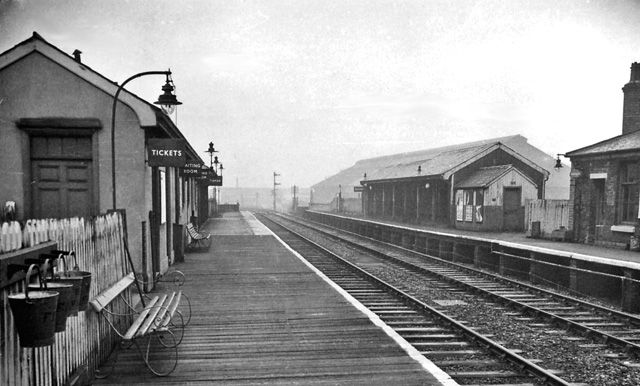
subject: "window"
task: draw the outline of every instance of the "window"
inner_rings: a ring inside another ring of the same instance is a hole
[[[621,191],[622,195],[621,220],[624,222],[635,222],[638,217],[638,207],[640,196],[640,168],[638,163],[628,163],[622,165],[621,172]]]
[[[456,191],[456,220],[458,221],[482,223],[483,221],[483,215],[484,193],[483,189],[462,189]]]

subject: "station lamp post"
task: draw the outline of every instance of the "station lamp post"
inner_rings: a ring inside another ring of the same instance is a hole
[[[208,149],[206,151],[210,156],[210,167],[213,167],[213,154],[218,152],[214,149],[214,145],[212,141],[211,143],[210,141]],[[216,158],[217,160],[217,157]]]
[[[560,156],[566,157],[565,154],[557,154],[557,157],[556,162],[554,167],[557,171],[558,170],[563,167],[563,165],[561,161]]]
[[[213,142],[210,142],[209,145],[208,149],[206,151],[210,156],[210,171],[214,172],[217,176],[217,166],[219,162],[217,156],[213,155],[219,151],[215,150]],[[213,189],[214,207],[214,212],[216,216],[218,212],[217,192],[217,189],[214,185]]]
[[[171,70],[166,71],[152,71],[142,72],[134,75],[125,80],[118,88],[113,99],[111,125],[111,149],[112,183],[112,204],[113,210],[116,210],[116,171],[115,132],[116,110],[119,95],[126,84],[132,80],[147,75],[166,75],[166,82],[162,89],[163,93],[154,104],[160,105],[166,114],[170,114],[176,106],[181,104],[173,93],[175,87],[171,75]]]

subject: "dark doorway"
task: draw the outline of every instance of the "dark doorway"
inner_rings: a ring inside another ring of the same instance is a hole
[[[161,211],[161,194],[160,189],[165,188],[161,186],[160,179],[160,174],[159,167],[153,165],[151,174],[152,180],[151,179],[152,197],[152,210],[149,214],[150,231],[151,241],[151,253],[152,271],[153,273],[160,272],[160,233]]]
[[[508,231],[522,231],[524,224],[524,211],[521,205],[521,190],[520,186],[515,188],[504,188],[503,201],[503,230]]]
[[[593,185],[593,192],[589,222],[589,230],[588,230],[591,240],[596,240],[598,235],[596,230],[598,225],[602,225],[604,222],[605,194],[605,179],[593,179],[591,181]]]

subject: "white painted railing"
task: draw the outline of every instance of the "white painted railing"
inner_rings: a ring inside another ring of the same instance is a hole
[[[92,374],[97,365],[106,359],[111,350],[116,339],[108,325],[95,314],[89,311],[81,311],[67,319],[65,331],[56,333],[55,342],[52,346],[32,348],[22,348],[14,324],[13,315],[7,300],[9,294],[22,291],[24,285],[20,282],[0,289],[0,385],[60,385],[69,382],[71,375],[79,373]],[[59,250],[75,251],[77,256],[77,265],[81,271],[88,271],[92,273],[92,279],[90,293],[90,299],[110,286],[129,272],[123,245],[123,221],[120,213],[112,213],[89,220],[78,218],[55,220],[29,220],[21,227],[15,223],[2,224],[0,242],[2,249],[0,260],[8,260],[34,249],[38,244],[55,242]],[[67,270],[75,265],[74,259],[68,259]]]

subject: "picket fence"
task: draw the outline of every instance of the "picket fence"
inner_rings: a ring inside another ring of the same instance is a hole
[[[0,289],[0,385],[60,385],[68,383],[78,374],[91,375],[98,365],[105,360],[114,347],[117,337],[102,318],[88,310],[78,312],[77,316],[68,316],[65,330],[56,334],[53,346],[33,348],[21,348],[12,314],[7,298],[9,294],[23,291],[23,283],[17,283]],[[0,259],[11,254],[20,253],[21,248],[26,250],[38,244],[52,241],[57,243],[57,249],[75,251],[77,256],[77,265],[81,271],[92,272],[90,299],[129,273],[130,268],[127,263],[123,242],[125,225],[121,214],[115,212],[90,219],[76,218],[56,220],[29,220],[22,226],[17,223],[2,224],[0,242],[4,254],[0,254]],[[113,310],[123,312],[125,306],[123,301]],[[72,259],[67,258],[68,270],[76,264]]]

